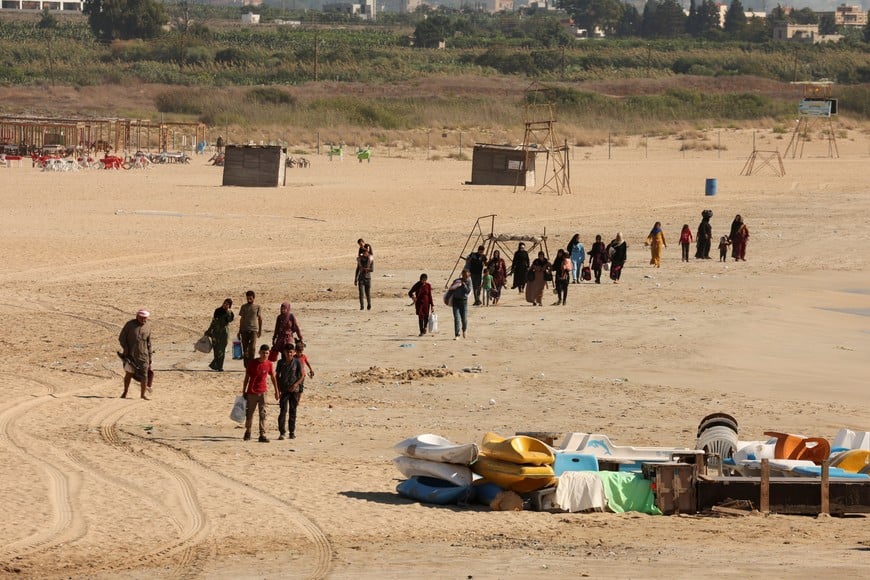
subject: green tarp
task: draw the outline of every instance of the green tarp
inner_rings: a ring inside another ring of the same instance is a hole
[[[599,471],[598,475],[602,482],[607,500],[609,510],[618,513],[633,511],[654,515],[662,515],[661,511],[657,508],[651,486],[651,482],[643,478],[640,474],[624,472]]]

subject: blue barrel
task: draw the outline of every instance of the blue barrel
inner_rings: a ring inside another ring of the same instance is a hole
[[[243,357],[242,346],[240,341],[237,340],[232,342],[232,353],[233,359],[242,359]]]
[[[705,185],[705,196],[715,196],[717,192],[717,178],[707,178]]]

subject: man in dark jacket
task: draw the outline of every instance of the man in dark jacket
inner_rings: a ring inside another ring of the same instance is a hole
[[[478,306],[482,304],[480,297],[481,291],[482,273],[487,261],[485,253],[485,248],[481,244],[476,252],[470,253],[466,259],[466,269],[469,271],[473,287],[474,301],[474,306]]]

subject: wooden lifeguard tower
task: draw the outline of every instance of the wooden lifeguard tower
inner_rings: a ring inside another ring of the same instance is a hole
[[[570,183],[570,171],[567,142],[557,143],[554,127],[556,121],[553,104],[546,97],[550,89],[533,86],[527,92],[527,103],[524,108],[524,138],[522,149],[525,155],[524,169],[540,153],[545,153],[545,161],[540,186],[535,192],[554,191],[559,195],[572,193]],[[519,184],[514,187],[515,192]]]
[[[811,140],[811,130],[820,124],[826,124],[825,132],[829,158],[840,158],[832,118],[838,114],[837,99],[833,98],[833,81],[818,81],[816,82],[800,82],[794,83],[802,86],[803,97],[798,106],[798,112],[799,116],[790,140],[785,152],[785,157],[803,157],[804,145]]]

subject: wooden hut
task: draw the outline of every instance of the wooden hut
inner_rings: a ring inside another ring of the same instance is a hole
[[[535,158],[538,153],[546,153],[545,149],[529,148],[524,150],[522,146],[483,144],[475,144],[473,151],[471,184],[494,185],[503,185],[529,187],[535,187]]]
[[[254,187],[276,187],[285,184],[285,169],[286,153],[280,146],[226,145],[225,152],[223,179],[223,185]]]

